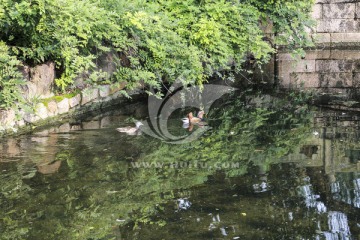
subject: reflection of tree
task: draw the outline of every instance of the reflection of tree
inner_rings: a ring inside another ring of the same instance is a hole
[[[211,112],[209,119],[217,119],[209,124],[214,128],[197,141],[181,145],[168,145],[144,136],[137,136],[136,140],[128,136],[120,136],[110,132],[95,133],[90,131],[77,135],[64,146],[70,145],[70,149],[61,151],[62,171],[54,175],[44,176],[37,174],[29,180],[24,180],[21,175],[11,172],[2,187],[1,205],[4,209],[1,213],[1,229],[3,239],[17,239],[26,237],[36,239],[55,239],[60,236],[64,239],[90,239],[106,238],[118,225],[135,226],[145,223],[167,224],[162,218],[157,217],[162,210],[165,203],[181,198],[185,199],[191,196],[192,192],[184,190],[202,184],[208,180],[209,176],[220,171],[229,177],[242,175],[247,172],[248,163],[252,161],[257,165],[267,166],[290,152],[299,145],[309,129],[307,116],[297,116],[291,109],[283,110],[282,105],[272,109],[258,108],[249,108],[240,101],[235,101],[230,104],[225,104]],[[176,162],[192,163],[196,161],[211,166],[231,166],[221,164],[239,163],[238,168],[208,168],[170,167]],[[164,163],[164,168],[130,168],[132,162]]]

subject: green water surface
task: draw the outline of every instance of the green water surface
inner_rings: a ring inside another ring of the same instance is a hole
[[[146,120],[146,104],[129,106],[125,112],[120,107],[75,121],[54,126],[14,138],[0,140],[0,239],[167,239],[360,239],[360,161],[359,117],[355,114],[316,109],[297,104],[290,99],[277,100],[255,96],[240,99],[235,96],[217,102],[206,117],[211,129],[194,141],[179,145],[167,143],[144,134],[132,135],[117,132],[114,128],[132,125],[127,120],[134,118]],[[179,110],[173,115],[166,126],[172,134],[189,135],[194,133],[182,127],[181,117],[190,109]]]

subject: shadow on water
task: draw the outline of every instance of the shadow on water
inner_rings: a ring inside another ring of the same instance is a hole
[[[126,121],[129,117],[144,119],[147,111],[146,106],[137,105],[129,115],[122,111],[111,111],[73,123],[68,123],[4,141],[0,143],[0,177],[1,181],[0,206],[0,225],[1,239],[358,239],[360,232],[359,212],[360,202],[360,165],[359,116],[348,113],[332,112],[309,108],[296,103],[296,99],[281,99],[268,95],[255,95],[239,97],[235,95],[218,100],[207,116],[211,129],[195,141],[179,145],[167,144],[144,134],[131,136],[117,132],[114,128],[129,125]],[[168,124],[169,131],[175,134],[192,134],[181,126],[181,117],[187,112],[180,109],[173,115]]]

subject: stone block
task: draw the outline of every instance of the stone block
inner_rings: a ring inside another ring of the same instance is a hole
[[[300,60],[296,61],[295,60],[291,61],[279,61],[279,64],[280,72],[284,73],[297,72],[315,72],[315,60]]]
[[[314,38],[316,43],[318,44],[323,43],[330,43],[331,41],[331,34],[329,33],[316,33],[318,34],[314,34],[313,37]]]
[[[76,106],[80,105],[81,100],[81,96],[82,95],[78,94],[77,95],[69,99],[69,102],[70,108],[74,108]]]
[[[111,118],[110,116],[106,116],[102,118],[100,122],[100,128],[105,128],[110,126],[111,124]]]
[[[99,93],[100,97],[103,98],[108,97],[110,94],[110,86],[108,85],[102,85],[104,86],[100,86]]]
[[[39,118],[44,119],[45,119],[49,116],[48,111],[44,104],[42,103],[40,103],[36,105],[35,110],[37,116],[39,116]]]
[[[68,98],[64,98],[63,100],[57,103],[58,113],[60,114],[67,113],[69,110],[69,100]]]
[[[291,73],[290,76],[291,87],[300,88],[316,88],[320,86],[320,78],[318,73]]]
[[[323,7],[322,9],[323,4],[315,4],[313,7],[311,16],[312,16],[313,19],[321,19],[323,15]]]
[[[360,0],[316,0],[315,3],[318,4],[329,4],[344,3],[355,3],[359,1]]]
[[[318,21],[317,27],[316,29],[318,33],[326,33],[345,32],[360,32],[360,21],[355,19],[323,19]]]
[[[21,127],[25,125],[25,121],[22,119],[18,121],[15,123],[16,126]]]
[[[339,43],[356,42],[360,42],[360,33],[331,33],[331,42],[335,43]]]
[[[53,96],[51,90],[55,77],[55,62],[46,62],[48,63],[41,64],[29,69],[24,68],[24,74],[29,76],[25,77],[30,80],[21,88],[25,98],[30,100],[35,97],[47,98]]]
[[[117,83],[119,84],[115,84],[110,87],[110,94],[113,94],[125,88],[126,84],[127,83]]]
[[[58,114],[58,109],[57,104],[55,100],[48,102],[47,107],[49,117],[50,116],[54,116]]]
[[[303,59],[307,60],[322,59],[329,59],[331,56],[331,51],[329,50],[324,50],[320,49],[318,50],[312,50],[306,51],[306,54],[304,58]],[[299,58],[299,57],[295,59],[288,53],[279,53],[278,56],[278,60],[300,60],[301,58]]]
[[[320,87],[339,88],[343,88],[352,87],[353,83],[353,78],[352,73],[336,73],[332,72],[334,73],[328,73],[320,74]]]
[[[94,89],[87,89],[83,90],[81,96],[82,96],[81,105],[83,105],[92,101],[98,98],[99,94],[99,90],[96,88]]]
[[[360,72],[360,58],[359,60],[355,60],[353,64],[353,71],[356,72]]]
[[[354,19],[355,17],[355,3],[333,3],[331,4],[323,4],[323,18],[326,19]]]
[[[360,87],[360,72],[356,72],[354,73],[353,74],[353,87],[357,87],[356,88]]]
[[[360,2],[359,2],[357,3],[356,4],[356,10],[355,17],[358,19],[360,19]]]
[[[89,122],[83,122],[82,125],[83,129],[99,129],[100,127],[100,121],[91,121]]]
[[[80,130],[82,129],[81,125],[72,125],[71,127],[71,131],[75,131]]]
[[[70,131],[71,128],[69,123],[65,123],[60,126],[59,127],[57,131],[58,132],[62,133],[66,133]]]
[[[36,122],[36,121],[40,120],[40,117],[32,113],[25,113],[23,118],[25,122],[32,123]]]
[[[355,60],[360,59],[360,51],[356,50],[337,50],[335,49],[331,51],[330,56],[329,58],[339,60]]]
[[[319,72],[352,72],[353,68],[353,61],[349,60],[316,60],[316,71]]]
[[[15,115],[15,111],[11,109],[9,110],[0,110],[0,127],[14,126],[16,117]]]

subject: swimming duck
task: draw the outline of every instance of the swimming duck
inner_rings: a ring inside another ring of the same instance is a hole
[[[119,132],[125,133],[129,135],[133,135],[139,132],[140,131],[140,127],[144,124],[139,121],[138,121],[135,123],[136,127],[131,127],[131,126],[120,128],[115,129]]]
[[[199,122],[203,121],[204,111],[199,111],[199,114],[198,112],[197,117],[194,117],[192,112],[188,113],[186,118],[183,118],[182,120],[184,124],[195,123],[201,123]]]

